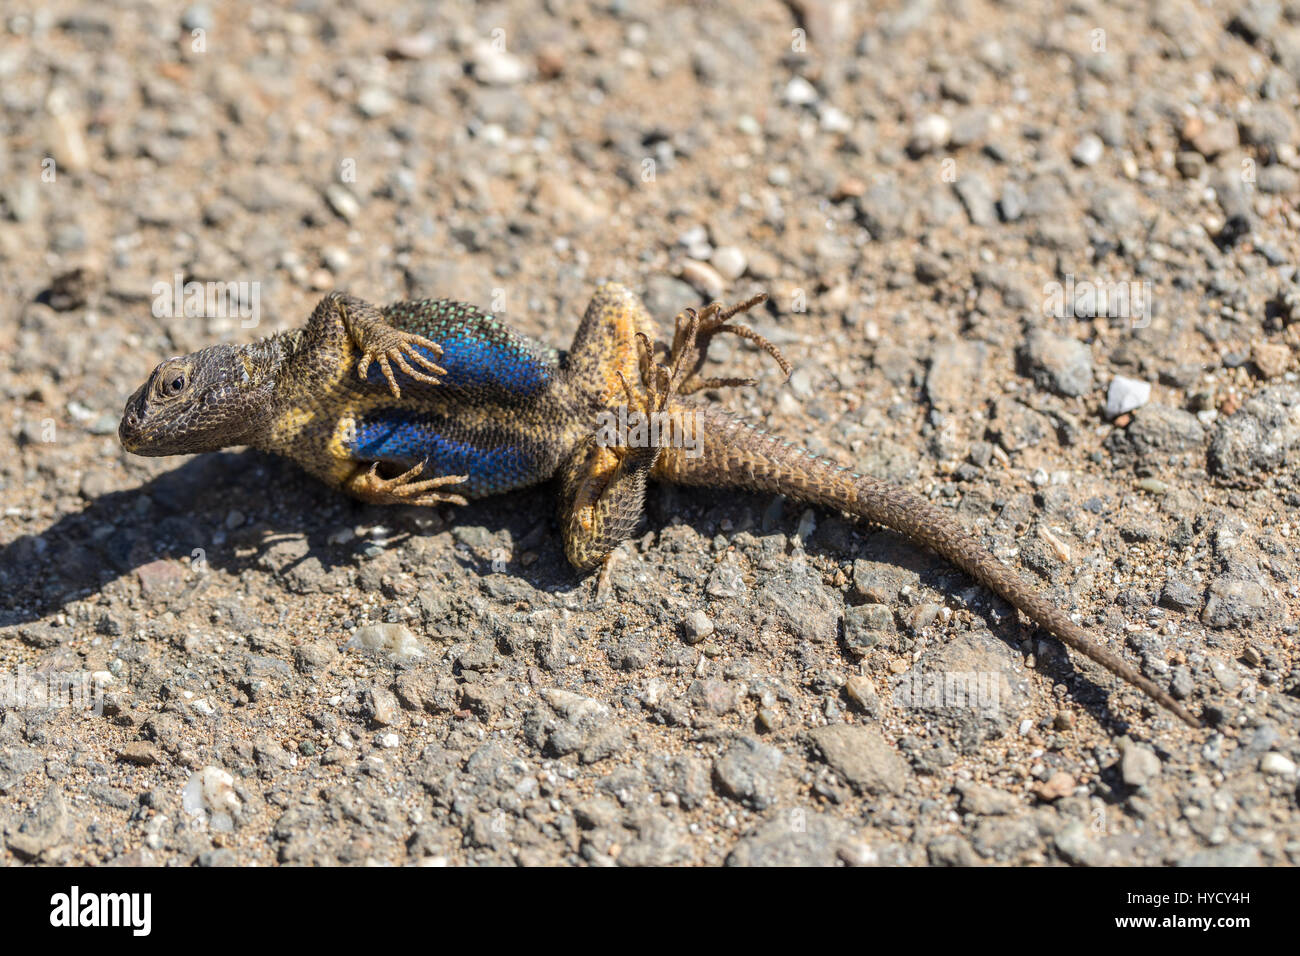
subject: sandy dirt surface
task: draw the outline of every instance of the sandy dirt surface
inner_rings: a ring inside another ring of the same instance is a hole
[[[0,805],[0,862],[117,864],[1292,864],[1300,861],[1297,620],[1300,616],[1300,289],[1296,281],[1300,187],[1300,3],[902,2],[613,3],[89,4],[16,0],[0,22]],[[841,463],[900,483],[946,507],[1113,648],[1207,719],[1193,732],[1097,667],[1072,657],[946,563],[890,533],[775,498],[659,487],[650,492],[647,524],[618,560],[608,602],[564,562],[549,488],[442,509],[362,507],[278,459],[240,449],[188,459],[142,459],[124,453],[115,433],[125,399],[163,357],[300,326],[323,292],[340,288],[374,301],[443,296],[471,301],[551,344],[565,346],[595,285],[611,278],[642,292],[664,331],[683,306],[770,292],[754,322],[796,365],[789,383],[748,343],[723,341],[713,374],[754,375],[760,384],[717,400]],[[189,315],[156,287],[212,282],[235,295]],[[102,686],[93,709],[50,688]]]

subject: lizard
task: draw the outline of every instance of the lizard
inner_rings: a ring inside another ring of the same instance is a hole
[[[566,557],[581,572],[606,571],[616,547],[633,534],[642,518],[648,481],[779,494],[892,529],[931,550],[1001,597],[1061,642],[1137,688],[1192,727],[1201,723],[1167,692],[1107,647],[1014,569],[1002,563],[958,520],[907,488],[854,472],[720,408],[700,392],[756,384],[755,379],[706,377],[703,373],[710,342],[723,333],[746,339],[771,356],[788,379],[792,368],[773,343],[733,319],[766,300],[762,293],[727,308],[717,302],[677,314],[671,343],[656,343],[654,323],[638,296],[619,283],[598,287],[567,350],[552,349],[470,304],[447,299],[396,302],[382,308],[338,291],[322,297],[305,326],[244,345],[219,344],[161,362],[127,402],[118,431],[124,449],[145,457],[200,453],[242,444],[287,457],[327,483],[369,504],[450,505],[558,479],[558,519]],[[630,428],[620,432],[612,423],[619,413]]]

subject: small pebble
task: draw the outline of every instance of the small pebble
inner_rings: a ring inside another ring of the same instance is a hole
[[[1040,799],[1047,802],[1054,801],[1071,794],[1075,787],[1075,780],[1070,774],[1064,771],[1057,771],[1047,780],[1037,785],[1034,790]]]
[[[496,49],[491,42],[485,42],[479,44],[475,49],[472,61],[472,70],[475,79],[488,86],[507,86],[516,84],[524,80],[528,74],[528,66],[523,60],[507,51]]]
[[[683,640],[688,644],[692,645],[699,644],[714,632],[714,624],[704,611],[696,609],[684,618],[682,624]]]
[[[928,114],[917,121],[912,130],[908,145],[908,152],[915,158],[945,147],[952,137],[952,126],[950,121],[940,114]]]
[[[1151,392],[1150,383],[1117,375],[1111,382],[1107,394],[1105,413],[1108,419],[1116,419],[1121,415],[1142,407],[1149,401]]]
[[[1073,161],[1080,166],[1091,166],[1097,163],[1103,156],[1105,147],[1100,137],[1091,133],[1084,136],[1076,146],[1072,154]]]
[[[397,104],[396,99],[388,89],[378,86],[371,86],[364,89],[358,97],[357,106],[360,112],[368,118],[376,118],[387,114],[393,111]]]
[[[1259,767],[1261,772],[1271,776],[1277,776],[1290,778],[1296,775],[1297,767],[1295,763],[1281,753],[1271,752],[1261,758]]]
[[[787,104],[797,106],[806,105],[816,102],[818,98],[818,93],[815,87],[804,78],[796,76],[791,79],[784,90],[783,99]]]
[[[745,271],[747,264],[745,255],[739,248],[732,246],[724,246],[716,249],[713,253],[711,260],[711,264],[724,279],[733,281],[741,276]]]
[[[1161,771],[1161,761],[1150,748],[1139,744],[1129,744],[1124,750],[1120,763],[1121,776],[1125,784],[1131,787],[1141,787],[1153,780]]]
[[[330,184],[325,191],[326,200],[335,213],[345,220],[352,221],[360,214],[361,204],[350,190],[339,184]]]
[[[410,657],[423,657],[424,653],[416,636],[406,627],[400,624],[390,624],[386,623],[359,627],[345,647],[349,649],[361,649],[381,651],[395,658]]]
[[[726,292],[727,282],[719,272],[707,263],[692,259],[686,259],[683,264],[681,270],[681,277],[698,291],[704,297],[711,300],[718,299]]]
[[[1286,372],[1292,361],[1293,351],[1291,347],[1285,344],[1277,343],[1257,342],[1252,346],[1251,359],[1265,379],[1271,379],[1278,378]]]

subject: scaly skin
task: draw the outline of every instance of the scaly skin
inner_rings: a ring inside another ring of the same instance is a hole
[[[330,484],[368,503],[453,504],[559,478],[559,518],[567,559],[582,571],[601,567],[642,520],[647,480],[778,493],[887,526],[930,548],[1002,597],[1058,639],[1132,684],[1194,728],[1200,723],[1165,692],[1067,617],[1020,574],[999,562],[954,518],[909,491],[833,465],[796,444],[763,432],[695,396],[704,388],[752,384],[751,380],[701,377],[709,342],[720,333],[747,338],[772,355],[788,376],[790,367],[770,343],[730,319],[763,300],[759,296],[726,310],[717,304],[678,315],[672,345],[655,356],[653,322],[635,294],[613,283],[598,289],[566,354],[536,343],[469,305],[445,300],[395,303],[383,309],[335,292],[322,299],[305,328],[243,347],[217,346],[161,363],[128,403],[118,432],[126,450],[143,455],[184,454],[244,444],[285,455]],[[689,454],[672,429],[657,443],[609,433],[599,415],[622,409],[693,425],[698,455]]]

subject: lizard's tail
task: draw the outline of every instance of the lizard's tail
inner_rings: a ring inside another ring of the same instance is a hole
[[[692,457],[684,449],[665,449],[654,471],[655,478],[680,484],[738,488],[780,494],[847,513],[889,527],[936,552],[1021,611],[1065,644],[1139,689],[1193,728],[1202,724],[1165,691],[1095,639],[1019,573],[997,561],[976,538],[948,514],[917,495],[878,479],[850,472],[789,441],[763,431],[717,408],[692,405],[688,409],[697,414],[698,454]]]

